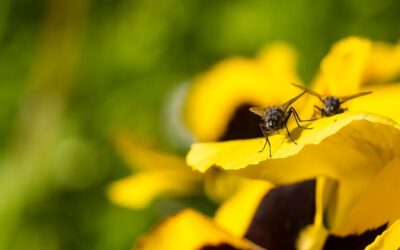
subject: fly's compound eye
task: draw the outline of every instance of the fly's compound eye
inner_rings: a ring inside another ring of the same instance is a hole
[[[328,111],[332,111],[336,110],[340,108],[340,102],[338,98],[334,96],[330,96],[328,97],[327,97],[324,104],[326,110]]]
[[[276,121],[274,119],[270,119],[267,121],[267,125],[270,127],[275,127],[276,125]]]

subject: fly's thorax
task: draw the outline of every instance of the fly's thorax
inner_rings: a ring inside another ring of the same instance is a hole
[[[283,109],[279,107],[273,106],[268,109],[264,118],[265,126],[266,124],[267,128],[273,129],[275,128],[279,128],[279,125],[284,116],[284,112],[285,113]]]
[[[340,101],[338,97],[333,96],[329,96],[325,98],[324,103],[324,109],[326,113],[334,113],[340,110]]]

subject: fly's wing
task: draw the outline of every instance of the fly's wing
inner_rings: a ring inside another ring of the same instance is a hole
[[[296,101],[308,91],[306,90],[304,91],[298,95],[288,101],[281,105],[279,106],[285,111],[286,111],[288,107]]]
[[[255,114],[261,117],[264,117],[266,114],[267,109],[268,111],[268,107],[250,107],[249,110],[250,111]]]
[[[300,85],[292,83],[292,85],[305,91],[312,95],[316,96],[317,97],[323,102],[324,100],[323,101],[323,96],[320,94],[312,90]]]
[[[362,92],[352,95],[342,97],[338,98],[340,99],[340,103],[342,103],[347,102],[347,101],[352,99],[358,97],[365,95],[370,94],[373,92],[371,91],[365,91],[367,92]]]

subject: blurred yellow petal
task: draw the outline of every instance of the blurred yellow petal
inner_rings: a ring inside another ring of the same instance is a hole
[[[376,238],[374,242],[367,247],[366,246],[365,250],[398,250],[400,247],[400,220],[398,220],[384,232],[379,236]]]
[[[216,203],[220,203],[230,196],[234,193],[238,185],[238,181],[239,177],[235,176],[236,175],[229,174],[222,170],[214,168],[215,169],[210,169],[205,173],[204,178],[204,190],[207,196]]]
[[[239,57],[228,59],[217,64],[208,72],[195,79],[193,86],[189,92],[185,109],[185,117],[189,127],[199,141],[215,141],[221,138],[226,130],[230,120],[233,118],[235,111],[243,105],[264,105],[279,104],[285,102],[300,92],[289,84],[292,82],[300,82],[296,70],[296,56],[294,50],[286,44],[279,43],[270,46],[263,50],[258,58],[254,59]]]
[[[399,197],[400,191],[400,183],[399,179],[400,173],[400,159],[395,158],[386,165],[368,187],[367,189],[348,212],[345,218],[346,223],[345,223],[333,232],[340,235],[350,234],[355,232],[360,234],[367,229],[376,228],[388,222],[393,222],[400,218],[400,201]]]
[[[395,84],[390,84],[371,87],[367,89],[373,91],[373,93],[369,95],[365,96],[347,104],[346,105],[350,110],[355,111],[367,111],[373,113],[379,114],[390,118],[399,123],[400,123],[399,101],[400,95],[400,82]]]
[[[297,54],[293,47],[286,43],[280,42],[282,43],[274,43],[267,46],[262,49],[259,53],[257,58],[262,70],[264,70],[264,74],[266,75],[268,82],[263,84],[269,86],[269,88],[277,88],[284,92],[289,91],[286,88],[288,83],[293,82],[300,83],[300,79],[297,72]],[[266,105],[265,100],[260,104]],[[264,89],[266,88],[264,85]]]
[[[247,241],[233,236],[217,226],[208,218],[192,210],[187,209],[163,221],[147,235],[141,238],[134,249],[139,250],[199,250],[207,246],[218,246],[227,245],[238,249],[245,250],[256,249],[254,245]]]
[[[365,69],[363,82],[371,84],[384,83],[388,81],[393,80],[400,75],[400,43],[394,45],[382,42],[374,42]]]
[[[150,145],[148,141],[144,141],[140,139],[135,137],[128,132],[120,131],[114,135],[113,140],[115,146],[119,155],[124,159],[128,166],[134,169],[150,169],[166,167],[173,168],[186,168],[186,164],[184,160],[180,157],[172,154],[164,153],[155,149]]]
[[[137,209],[142,209],[149,205],[156,197],[163,196],[172,196],[176,197],[199,193],[201,177],[198,173],[193,172],[186,168],[179,169],[159,168],[160,169],[139,172],[134,175],[125,178],[114,182],[108,187],[108,196],[110,200],[119,205],[130,208]]]
[[[199,143],[193,145],[187,157],[188,164],[194,168],[203,172],[214,165],[241,175],[264,179],[280,184],[287,184],[320,176],[324,176],[338,181],[337,200],[329,208],[328,226],[336,233],[341,234],[355,233],[355,231],[349,232],[345,230],[337,232],[334,231],[342,226],[347,213],[351,210],[357,200],[368,191],[375,179],[384,168],[396,162],[396,157],[400,157],[400,126],[385,117],[367,113],[355,113],[350,112],[316,121],[310,125],[314,128],[310,130],[294,130],[292,134],[297,140],[297,145],[293,144],[286,136],[280,135],[271,136],[272,152],[272,158],[269,157],[267,152],[258,153],[264,142],[263,138],[247,140],[242,140],[214,143]],[[365,230],[372,226],[377,227],[387,222],[379,216],[374,222],[355,226],[350,230]],[[394,212],[400,217],[400,209]],[[393,197],[382,195],[389,200]]]
[[[365,67],[370,50],[371,44],[368,40],[356,37],[351,37],[342,40],[333,45],[327,56],[322,61],[319,73],[314,84],[315,90],[325,95],[330,95],[343,96],[359,92],[360,85],[363,77]]]
[[[274,185],[266,181],[256,180],[242,180],[242,182],[238,189],[236,193],[234,194],[226,201],[220,206],[215,215],[214,219],[216,223],[227,231],[238,237],[243,237],[251,222],[260,202],[266,194]]]
[[[193,194],[200,193],[203,176],[196,172],[189,169],[186,164],[183,158],[156,150],[151,147],[148,142],[139,139],[126,132],[121,131],[114,136],[114,143],[118,152],[131,168],[138,170],[133,175],[114,182],[108,187],[107,193],[110,200],[119,205],[135,209],[142,209],[149,205],[157,196],[166,196],[179,197]]]

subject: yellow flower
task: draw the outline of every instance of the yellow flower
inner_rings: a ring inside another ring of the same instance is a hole
[[[385,115],[399,122],[400,115],[396,110],[396,99],[400,94],[398,85],[380,85],[373,88],[374,93],[348,103],[347,107],[353,111],[316,121],[311,124],[312,130],[294,130],[293,134],[298,144],[291,143],[286,136],[274,135],[270,139],[273,146],[272,159],[265,153],[258,152],[264,142],[264,138],[213,143],[198,143],[193,145],[187,157],[188,165],[204,173],[214,165],[233,173],[248,177],[267,180],[279,185],[287,185],[306,180],[317,178],[326,183],[338,183],[315,199],[328,203],[322,213],[326,222],[321,223],[322,219],[315,219],[314,224],[300,233],[299,241],[302,246],[307,246],[311,235],[316,235],[328,244],[335,244],[342,241],[341,237],[368,234],[367,230],[375,230],[375,236],[385,229],[387,223],[393,227],[400,216],[400,203],[397,198],[400,193],[400,186],[397,177],[400,173],[400,125],[382,116],[364,112],[371,111]],[[339,41],[321,64],[321,71],[315,80],[313,89],[325,95],[350,95],[379,84],[378,80],[387,81],[399,73],[398,65],[389,63],[390,70],[374,70],[371,65],[379,62],[370,62],[375,58],[397,58],[398,54],[382,53],[382,49],[366,40],[353,37]],[[386,47],[385,51],[398,49],[398,46]],[[330,236],[323,231],[329,229]],[[322,244],[314,242],[315,247]],[[307,249],[321,249],[312,247]]]
[[[276,43],[265,48],[253,59],[238,57],[225,60],[219,63],[210,70],[195,79],[186,99],[185,112],[185,119],[190,129],[198,141],[217,141],[241,138],[255,138],[262,135],[258,123],[258,119],[255,115],[248,112],[248,106],[281,104],[300,92],[289,83],[293,82],[300,82],[295,70],[296,62],[296,54],[290,46],[282,43]],[[216,169],[208,171],[203,177],[186,167],[184,159],[161,151],[153,147],[147,146],[127,133],[121,133],[116,135],[114,139],[117,150],[136,173],[112,184],[108,190],[109,198],[116,203],[127,207],[139,209],[148,206],[153,199],[159,196],[184,196],[199,193],[202,184],[207,195],[216,201],[221,201],[231,193],[238,184],[237,178]]]

